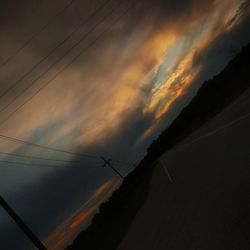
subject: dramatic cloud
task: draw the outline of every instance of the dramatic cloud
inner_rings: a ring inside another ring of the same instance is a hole
[[[2,3],[0,18],[1,38],[0,59],[0,134],[6,135],[49,146],[76,152],[112,157],[121,161],[116,166],[124,174],[131,170],[134,162],[138,162],[145,153],[148,145],[177,114],[193,95],[203,81],[219,71],[231,57],[228,52],[231,46],[240,46],[250,40],[245,33],[241,34],[240,30],[245,30],[249,21],[249,1],[235,0],[216,0],[210,1],[184,0],[104,1],[46,1],[18,0],[6,1]],[[38,231],[43,238],[47,237],[55,227],[76,210],[99,185],[111,178],[112,174],[101,168],[102,161],[94,162],[83,158],[1,140],[0,151],[64,160],[68,163],[57,164],[57,168],[20,167],[16,164],[1,167],[0,184],[4,194],[16,203],[25,216],[29,215],[32,225],[36,227],[34,209],[38,210],[48,221],[43,220]],[[20,159],[1,154],[1,160],[20,161]],[[30,205],[28,210],[17,196],[21,194]],[[44,204],[38,207],[38,193],[45,197]],[[48,164],[48,162],[22,159],[22,162]],[[58,198],[56,205],[49,190],[53,190]],[[223,53],[215,53],[216,48],[224,48]],[[98,203],[94,203],[89,215],[95,210]],[[65,212],[58,211],[58,217],[52,212],[60,208]],[[78,170],[79,162],[81,166],[91,168]],[[39,211],[46,206],[51,207],[46,211]],[[34,200],[36,204],[32,205],[29,199]]]
[[[85,203],[66,220],[57,227],[54,231],[45,241],[46,246],[50,249],[57,250],[65,248],[79,232],[83,228],[84,224],[88,224],[93,214],[98,208],[100,204],[107,200],[107,199],[119,184],[117,181],[110,179],[99,187]]]

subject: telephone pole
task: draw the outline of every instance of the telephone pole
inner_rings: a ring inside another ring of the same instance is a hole
[[[104,163],[103,167],[108,167],[112,169],[122,180],[124,179],[123,175],[116,169],[111,165],[112,158],[111,160],[111,158],[107,159],[104,157],[100,157],[102,161],[103,159]]]
[[[31,230],[23,221],[17,214],[3,198],[4,197],[0,196],[0,204],[3,208],[8,214],[15,222],[20,228],[39,250],[47,250],[45,246],[43,244],[35,235]]]

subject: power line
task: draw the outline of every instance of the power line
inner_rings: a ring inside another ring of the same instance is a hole
[[[43,145],[27,141],[12,137],[0,134],[0,139],[13,142],[22,144],[34,147],[36,147],[52,151],[62,153],[69,154],[75,156],[87,158],[95,160],[100,160],[104,161],[105,158],[104,157],[100,157],[96,155],[88,154],[84,153],[77,153],[69,151]],[[48,160],[61,161],[66,163],[70,163],[70,160],[69,162],[64,160],[56,160],[47,158],[37,157],[30,156],[11,153],[0,152],[0,154],[4,154],[12,156],[20,157],[25,158],[44,160]],[[74,163],[74,161],[71,162]],[[119,162],[121,161],[116,161]]]
[[[0,160],[0,163],[10,164],[19,165],[31,166],[42,167],[62,167],[59,165],[55,165],[45,164],[47,165],[43,164],[35,163],[30,163],[22,162],[14,161]]]
[[[11,217],[17,224],[27,236],[34,244],[39,250],[46,250],[46,248],[43,244],[30,229],[22,220],[16,213],[2,197],[0,195],[0,204]],[[109,28],[104,30],[90,45],[83,50],[75,57],[67,65],[48,82],[33,95],[29,100],[30,100],[52,81],[64,70],[72,63],[83,53],[96,43],[103,34],[111,28],[109,27]],[[52,150],[65,153],[72,154],[77,155],[69,151],[61,150],[37,144],[30,142],[25,142],[26,144]],[[104,162],[104,166],[107,166],[111,168],[117,174],[123,179],[123,177],[111,164],[111,159],[106,160],[104,157],[99,158],[98,156],[98,159],[102,159]],[[24,141],[16,138],[10,137],[4,135],[0,135],[2,139],[10,140],[14,142],[23,142],[24,144]],[[119,16],[113,24],[113,25],[123,16],[127,13],[132,6],[129,6],[123,14]],[[88,155],[84,154],[85,157],[88,156],[86,157],[97,158],[94,156]],[[16,112],[20,107],[13,111]],[[21,107],[26,104],[25,103],[21,105]],[[76,154],[82,156],[83,154]],[[23,163],[21,164],[26,164],[27,166],[27,163]],[[13,112],[11,115],[14,114]]]
[[[67,163],[80,163],[80,164],[83,162],[79,161],[70,160],[56,159],[40,157],[29,155],[25,155],[13,153],[4,152],[0,151],[0,155],[4,155],[14,157],[24,158],[27,159],[40,160],[47,161]],[[22,163],[27,164],[24,162],[14,162],[4,161],[0,160],[0,162],[13,163]],[[103,160],[103,157],[97,157],[101,160]],[[113,160],[113,162],[121,162],[119,161]],[[49,165],[52,167],[53,167],[53,165]],[[95,159],[97,159],[96,157]]]
[[[54,159],[50,158],[38,157],[29,155],[25,155],[13,153],[4,152],[0,152],[0,155],[4,155],[16,157],[28,159],[40,160],[47,161],[58,162],[71,163],[74,161],[59,159]]]
[[[68,161],[60,159],[55,159],[39,157],[28,155],[16,154],[14,153],[0,152],[0,154],[14,157],[18,157],[26,159],[37,160],[49,161],[61,163],[74,164],[82,164],[84,163],[80,161],[70,160],[72,161],[68,160]],[[29,162],[22,162],[14,160],[15,161],[4,160],[0,160],[0,163],[4,163],[18,165],[36,166],[41,167],[63,167],[60,165],[54,165]],[[107,159],[103,157],[98,157],[99,160],[104,161],[104,167],[109,167],[114,171],[121,177],[123,178],[123,176],[112,166],[111,165],[111,159]],[[100,167],[102,166],[97,166]]]
[[[76,56],[60,71],[49,81],[35,92],[35,94],[34,94],[13,112],[10,115],[10,116],[1,123],[0,124],[1,125],[5,122],[18,110],[28,102],[50,83],[63,71],[71,64],[80,56],[98,41],[104,34],[106,32],[114,25],[118,22],[118,20],[128,13],[132,6],[129,6],[113,23],[113,24],[106,29],[87,47],[86,47]],[[71,155],[83,157],[87,157],[93,159],[100,159],[100,157],[88,154],[84,154],[76,153],[69,151],[43,145],[27,141],[12,137],[1,134],[0,135],[1,139],[14,142],[24,144],[31,146],[38,147],[44,149],[50,150],[62,153],[70,154]]]
[[[64,39],[56,46],[44,57],[37,63],[27,72],[23,75],[17,80],[8,88],[0,95],[0,98],[2,98],[12,90],[24,79],[30,74],[47,59],[60,47],[68,41],[82,26],[86,24],[102,9],[112,0],[107,0],[101,5],[88,17],[83,19],[81,23]],[[18,94],[8,103],[3,107],[0,110],[0,112],[2,112],[8,108],[17,98],[25,92],[38,80],[45,74],[55,65],[59,62],[73,49],[79,44],[79,42],[72,46],[71,46],[63,56],[53,64],[46,70],[37,78],[33,81],[32,80],[31,85],[26,88]],[[80,38],[80,42],[87,37],[86,36],[85,34],[81,40]]]
[[[55,165],[45,164],[36,163],[26,162],[14,161],[4,160],[0,160],[0,163],[15,165],[19,165],[35,167],[51,168],[59,168],[66,167],[68,168],[70,167],[68,166]],[[104,163],[103,167],[108,167],[117,175],[122,179],[124,179],[124,176],[114,167],[111,164],[112,159],[107,159],[103,157],[99,157],[99,160],[102,160]],[[83,168],[83,166],[76,165],[72,165],[74,166],[69,168],[74,168]],[[72,161],[71,163],[70,161],[66,163],[76,164],[74,163],[79,163],[80,165],[80,162]],[[35,159],[34,157],[30,157],[28,158]],[[100,166],[93,166],[96,167],[102,167]],[[92,165],[91,168],[93,167]],[[25,155],[24,157],[26,157]],[[86,168],[85,166],[84,168]]]
[[[44,164],[28,162],[13,161],[5,160],[0,160],[0,163],[15,165],[19,165],[35,167],[51,168],[60,168],[64,167],[69,168],[86,168],[86,166],[73,165],[73,167],[57,165]],[[99,160],[102,160],[104,163],[103,167],[108,167],[117,175],[122,179],[124,179],[124,176],[114,167],[111,164],[112,159],[107,159],[103,157],[99,157]],[[80,162],[72,161],[68,161],[67,163],[76,164],[83,164]],[[27,157],[31,159],[35,159],[38,157]],[[88,168],[98,167],[102,167],[100,166],[92,166]],[[26,157],[25,155],[20,155],[18,156],[27,158]],[[40,159],[42,159],[41,157]],[[60,161],[59,159],[58,161]]]
[[[81,157],[85,157],[93,159],[100,159],[100,157],[89,154],[74,153],[74,152],[69,151],[56,148],[31,142],[27,141],[12,137],[0,134],[0,139],[1,139],[13,142],[27,145],[35,147],[39,147],[40,148],[57,152],[62,153],[68,154]]]
[[[39,35],[51,24],[61,15],[72,5],[75,0],[71,0],[63,9],[56,13],[56,15],[51,18],[40,30],[32,35],[17,51],[3,62],[0,66],[0,67],[4,67],[5,65],[9,63],[9,61],[16,57],[17,55]]]
[[[47,164],[33,163],[29,163],[17,161],[10,161],[4,160],[0,160],[0,163],[15,165],[20,165],[29,166],[40,167],[47,168],[45,167],[52,168],[50,167],[55,168],[59,168],[66,167],[68,166],[55,165]],[[76,167],[74,167],[74,168],[78,167],[76,168],[83,168],[82,166],[76,165]],[[90,168],[94,167],[92,166],[90,167],[88,168]],[[67,168],[71,168],[73,167],[69,167]],[[74,163],[73,160],[72,163]],[[86,168],[86,166],[83,167]]]
[[[74,168],[81,168],[83,167],[76,164],[82,164],[82,162],[78,161],[69,161],[54,159],[45,158],[41,157],[37,157],[28,155],[24,155],[12,153],[0,152],[0,154],[5,155],[23,158],[27,159],[44,160],[48,161],[61,162],[69,164],[74,164],[73,167]],[[28,166],[37,167],[58,168],[67,167],[69,166],[54,165],[37,163],[27,162],[14,161],[4,160],[0,160],[0,163],[15,165],[21,165]],[[113,171],[122,179],[124,179],[124,176],[114,167],[111,164],[112,159],[107,159],[104,157],[98,157],[98,159],[103,161],[104,163],[103,167],[108,167]],[[93,166],[96,167],[102,167],[100,166]],[[92,165],[91,168],[93,167]]]
[[[107,159],[105,157],[101,157],[101,161],[102,159],[104,163],[103,167],[108,167],[123,180],[124,178],[124,176],[115,168],[111,165],[112,158],[111,160],[111,158]]]
[[[127,8],[125,12],[124,12],[117,18],[113,24],[106,29],[95,39],[86,47],[82,50],[81,50],[79,54],[76,55],[73,59],[54,75],[54,77],[48,81],[43,85],[32,95],[12,112],[9,115],[9,116],[0,123],[0,127],[1,126],[11,117],[20,109],[26,104],[32,100],[35,96],[52,82],[67,68],[84,53],[96,43],[108,30],[110,30],[113,25],[118,22],[118,20],[126,14],[128,13],[132,6],[130,4],[129,8]],[[114,12],[115,9],[114,8],[111,12],[111,13]],[[104,20],[107,18],[105,17],[103,20]],[[97,24],[96,28],[98,26]]]
[[[42,145],[29,142],[15,138],[6,136],[0,135],[0,138],[12,141],[12,142],[16,142],[24,144],[29,144],[27,145],[39,147],[45,149],[51,150],[63,153],[71,154],[76,156],[87,157],[92,159],[101,160],[104,162],[104,167],[108,167],[112,169],[121,179],[124,179],[124,176],[115,168],[111,165],[111,163],[112,159],[107,159],[104,157],[100,157],[92,155],[73,153],[75,152],[66,151],[55,148],[49,147]],[[14,153],[0,152],[0,154],[17,157],[30,159],[34,159],[51,161],[69,163],[73,164],[78,163],[80,164],[82,162],[76,161],[67,161],[63,160],[46,158],[27,155],[16,154]],[[0,160],[0,163],[15,164],[31,166],[46,167],[62,167],[59,165],[52,165],[36,163],[30,163],[14,161],[15,162],[4,160]]]

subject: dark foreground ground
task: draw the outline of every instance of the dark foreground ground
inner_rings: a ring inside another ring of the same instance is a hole
[[[250,89],[225,110],[181,143],[158,159],[158,163],[154,171],[150,186],[150,191],[146,201],[138,213],[118,249],[123,250],[192,250],[250,250]]]
[[[91,250],[164,250],[192,250],[245,250],[250,249],[250,108],[250,62],[250,45],[247,45],[228,65],[219,75],[204,83],[202,87],[192,101],[150,147],[147,154],[135,170],[127,176],[119,189],[115,191],[109,201],[100,207],[100,213],[95,216],[90,226],[84,231],[80,233],[68,250],[78,250],[82,249]]]

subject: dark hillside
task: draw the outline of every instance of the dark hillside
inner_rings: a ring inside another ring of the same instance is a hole
[[[154,168],[152,163],[162,154],[189,135],[206,122],[221,111],[233,101],[249,87],[250,65],[249,61],[250,57],[250,44],[241,50],[241,51],[227,66],[223,71],[212,79],[204,83],[189,105],[185,107],[177,118],[150,146],[146,155],[136,169],[125,178],[123,183],[119,189],[115,191],[109,201],[101,205],[100,211],[94,218],[91,225],[87,229],[80,233],[71,246],[66,249],[71,250],[81,249],[92,250],[115,250],[123,237],[137,212],[142,205],[147,195],[149,188],[151,174]]]
[[[241,51],[227,66],[223,71],[212,79],[205,82],[200,89],[189,105],[185,107],[177,118],[159,137],[159,138],[152,143],[148,150],[148,154],[153,158],[157,157],[194,131],[228,105],[242,93],[250,84],[249,75],[250,77],[250,45],[243,47]]]

